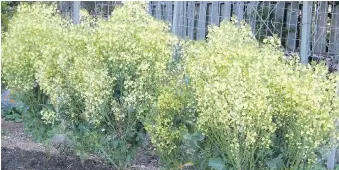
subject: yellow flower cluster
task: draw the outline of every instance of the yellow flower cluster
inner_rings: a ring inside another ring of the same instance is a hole
[[[145,4],[138,2],[130,2],[116,9],[108,21],[99,19],[95,23],[86,13],[80,25],[73,25],[54,12],[57,6],[47,6],[38,3],[33,5],[21,5],[9,26],[9,31],[5,35],[5,40],[2,47],[3,75],[11,88],[27,91],[32,90],[35,80],[42,90],[49,98],[49,102],[59,111],[58,116],[76,135],[81,130],[79,125],[84,126],[88,125],[95,130],[105,128],[102,135],[113,135],[127,133],[120,135],[128,136],[118,140],[133,141],[136,135],[141,128],[136,122],[145,121],[149,118],[149,107],[155,102],[157,89],[166,72],[167,65],[172,59],[173,47],[179,40],[169,32],[169,26],[164,22],[155,19],[147,13]],[[42,114],[44,121],[49,122],[56,117],[56,113],[43,110]],[[82,136],[78,136],[76,140],[81,140]],[[80,146],[82,141],[78,141]]]
[[[41,114],[41,118],[45,124],[51,124],[53,125],[56,119],[56,115],[54,111],[53,113],[53,111],[49,109],[43,108],[40,113]]]
[[[256,165],[260,165],[271,156],[263,154],[254,161],[254,155],[269,150],[282,155],[291,163],[288,167],[297,167],[306,158],[313,157],[314,151],[327,142],[334,129],[334,120],[338,115],[338,98],[335,93],[338,76],[334,74],[328,74],[324,65],[302,65],[294,59],[289,60],[285,59],[281,51],[276,48],[280,46],[278,39],[273,38],[264,41],[264,45],[259,44],[251,35],[249,27],[245,25],[235,25],[231,22],[223,22],[220,27],[210,28],[209,36],[207,42],[191,43],[184,48],[184,54],[187,73],[191,76],[193,85],[195,87],[199,113],[197,122],[199,127],[212,142],[217,144],[221,151],[236,169],[257,169]]]

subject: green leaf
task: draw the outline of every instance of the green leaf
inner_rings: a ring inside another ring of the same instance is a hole
[[[112,140],[113,147],[115,150],[118,146],[119,145],[119,141],[115,139],[116,140]]]
[[[272,169],[280,169],[282,168],[284,164],[283,162],[282,155],[277,156],[279,157],[273,159],[266,162],[269,168]]]
[[[51,110],[54,111],[55,111],[54,108],[55,107],[51,104],[45,104],[45,106],[46,108]]]
[[[214,169],[219,170],[225,170],[225,162],[221,159],[223,158],[218,157],[220,158],[213,158],[209,159],[209,161],[208,166]]]
[[[81,133],[84,133],[89,131],[89,129],[87,125],[83,123],[82,122],[79,126],[79,129]]]
[[[85,160],[85,154],[82,152],[80,152],[80,160],[83,161]]]
[[[15,121],[17,123],[21,123],[23,120],[20,118],[15,118],[14,122]]]
[[[20,115],[16,113],[15,113],[12,115],[16,118],[21,118],[21,115]]]
[[[100,139],[100,144],[104,145],[105,144],[109,141],[109,139],[105,137],[104,137]]]
[[[187,140],[189,144],[193,149],[198,150],[196,149],[200,148],[198,141],[199,142],[200,142],[204,140],[204,137],[201,132],[195,132],[194,134],[190,134],[188,133],[183,136],[185,141],[186,140]]]
[[[84,121],[88,121],[87,116],[83,113],[79,115],[79,118]]]
[[[13,120],[17,117],[14,115],[6,115],[5,118],[5,120]]]

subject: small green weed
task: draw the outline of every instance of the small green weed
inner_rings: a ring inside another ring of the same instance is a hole
[[[1,111],[2,118],[6,118],[4,119],[8,121],[13,121],[17,123],[21,123],[23,121],[21,112],[18,109],[12,108],[6,111],[4,110],[1,110]]]

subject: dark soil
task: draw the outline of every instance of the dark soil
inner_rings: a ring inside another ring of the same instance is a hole
[[[23,124],[2,120],[1,121],[1,169],[4,170],[105,170],[114,169],[113,167],[106,164],[101,160],[99,159],[97,155],[90,156],[90,159],[81,164],[80,157],[71,154],[61,153],[56,148],[51,148],[51,156],[47,157],[44,146],[33,141],[30,136],[26,135],[24,132]],[[132,162],[132,166],[128,169],[133,170],[157,170],[159,166],[157,157],[155,155],[151,146],[140,148],[134,160]]]
[[[92,160],[86,161],[82,166],[80,159],[75,156],[57,155],[53,155],[49,160],[45,153],[37,151],[27,151],[17,148],[13,149],[2,147],[1,150],[2,157],[1,160],[1,169],[4,170],[62,170],[94,170],[92,169],[101,170],[109,170],[114,168],[99,162]]]

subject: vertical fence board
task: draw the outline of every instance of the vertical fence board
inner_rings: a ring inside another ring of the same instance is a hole
[[[330,170],[334,170],[335,162],[336,147],[335,147],[331,149],[328,154],[327,163],[327,168]],[[331,143],[334,143],[334,139],[331,139]]]
[[[238,21],[242,21],[244,18],[244,2],[242,1],[236,1],[238,2],[234,2],[235,15],[236,15]]]
[[[268,3],[268,10],[269,8],[268,14],[269,14],[265,20],[266,20],[266,25],[267,23],[266,28],[266,33],[265,31],[266,36],[270,35],[274,32],[273,27],[271,30],[270,25],[271,25],[270,20],[270,15],[273,13],[272,4],[269,0],[267,3]]]
[[[161,12],[161,3],[163,2],[159,1],[155,1],[154,4],[155,2],[155,18],[157,19],[161,19],[162,15],[161,17],[162,10]]]
[[[211,23],[211,13],[212,3],[211,2],[207,2],[207,5],[206,18],[207,25],[210,25]]]
[[[152,12],[153,10],[153,6],[152,8],[153,2],[152,1],[148,1],[148,13],[153,16]]]
[[[287,8],[287,27],[288,33],[286,45],[287,50],[291,51],[295,51],[296,47],[297,31],[297,27],[299,11],[299,2],[295,1],[288,3]]]
[[[187,26],[188,24],[188,28],[187,32],[188,36],[192,41],[194,38],[194,25],[195,9],[195,3],[194,1],[190,1],[188,2],[187,15],[188,22]]]
[[[310,38],[312,23],[312,3],[314,2],[306,1],[303,3],[302,14],[302,25],[301,46],[300,50],[301,60],[302,63],[306,64],[308,63],[309,53],[310,42]]]
[[[198,22],[198,26],[196,30],[197,30],[197,40],[204,40],[206,35],[206,20],[207,6],[207,2],[201,1],[200,4],[199,9]]]
[[[179,33],[178,35],[184,38],[186,32],[185,31],[185,11],[186,13],[185,9],[185,5],[183,5],[187,3],[185,1],[181,1],[180,3],[180,7],[179,22]]]
[[[182,2],[183,8],[183,19],[182,17],[183,21],[182,20],[183,24],[182,22],[183,26],[183,27],[181,31],[182,31],[181,35],[186,39],[188,26],[187,9],[187,1],[183,1],[185,2]]]
[[[173,16],[173,6],[172,1],[167,1],[166,4],[166,11],[167,15],[166,20],[170,23],[172,24]]]
[[[257,14],[256,9],[257,11],[257,7],[259,3],[258,1],[251,1],[248,5],[247,3],[246,17],[247,21],[251,27],[251,29],[253,33],[254,34],[255,34],[256,22],[256,18]]]
[[[175,1],[174,4],[173,22],[173,32],[177,35],[183,37],[184,37],[184,1]]]
[[[172,32],[176,34],[176,36],[179,32],[179,19],[180,11],[179,13],[180,9],[179,10],[180,6],[180,2],[179,1],[175,1],[174,4],[173,15],[173,19]]]
[[[74,14],[71,14],[71,10],[73,5],[73,2],[71,1],[63,1],[65,2],[59,1],[60,2],[59,6],[60,4],[60,11],[64,17],[68,18],[72,16]]]
[[[225,20],[230,21],[231,15],[231,2],[227,1],[226,1],[222,7],[221,12],[222,16],[222,20]]]
[[[282,29],[284,20],[284,16],[285,2],[283,1],[278,1],[276,5],[275,21],[275,28],[278,30],[279,30],[280,35],[282,33]]]
[[[74,1],[73,4],[73,23],[76,24],[80,24],[80,1]]]
[[[339,5],[333,5],[332,13],[331,24],[330,38],[329,53],[338,56],[339,54]]]
[[[168,14],[167,10],[168,12],[167,2],[165,1],[163,1],[162,4],[163,5],[162,10],[162,20],[167,21]]]
[[[313,41],[313,52],[316,54],[322,54],[326,52],[326,35],[327,33],[326,28],[328,12],[328,2],[326,1],[320,1],[322,2],[318,2],[317,11],[316,9],[317,14],[315,15],[317,16],[316,19],[317,27],[316,25],[315,32]]]
[[[218,1],[214,1],[213,3],[212,1],[211,13],[210,11],[211,19],[211,24],[215,25],[219,25],[220,10],[219,9],[219,3]]]

